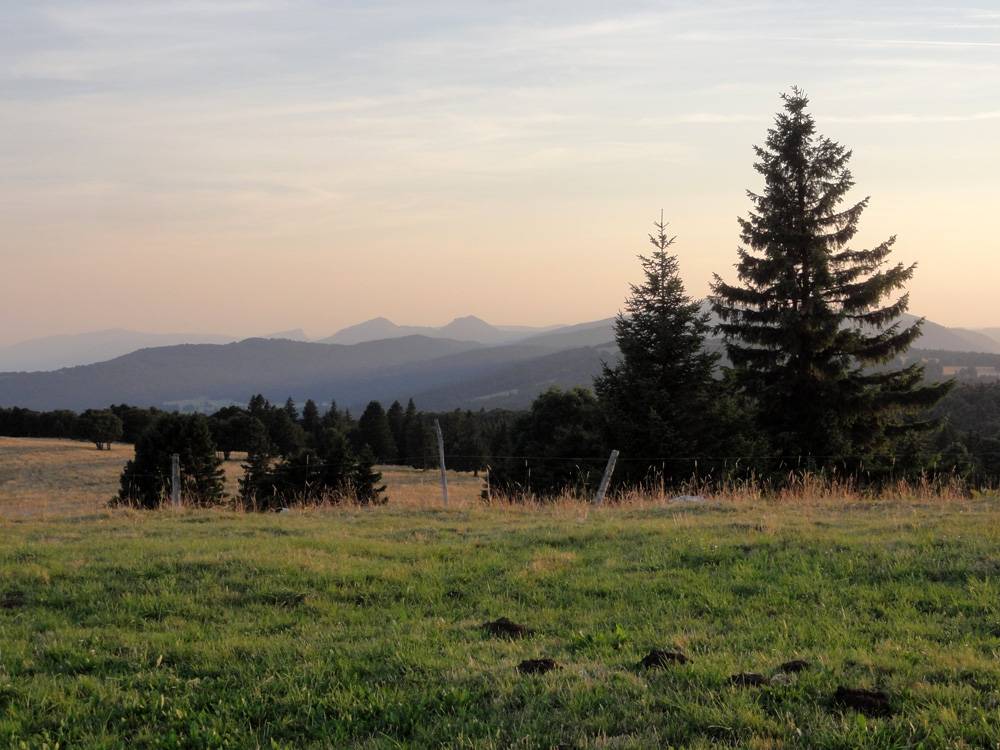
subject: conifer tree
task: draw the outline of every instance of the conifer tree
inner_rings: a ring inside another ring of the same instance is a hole
[[[302,411],[301,426],[313,442],[316,442],[322,430],[322,422],[317,405],[312,399],[308,399],[305,404]]]
[[[402,406],[397,399],[391,405],[386,414],[393,440],[396,450],[393,459],[396,463],[400,464],[404,463],[405,444],[404,427],[405,414]]]
[[[164,414],[159,416],[142,435],[136,444],[134,458],[128,461],[121,474],[118,501],[146,508],[157,508],[170,494],[172,454],[179,454],[182,485],[181,494],[184,502],[196,505],[210,505],[220,501],[224,494],[224,475],[207,419],[201,415]]]
[[[332,493],[336,495],[342,495],[348,484],[352,481],[357,470],[357,461],[344,434],[338,430],[330,428],[323,432],[320,456],[322,460],[322,483]]]
[[[669,235],[662,214],[649,237],[652,253],[639,256],[645,280],[631,286],[631,293],[616,321],[616,340],[622,356],[616,367],[605,366],[602,374],[595,381],[595,389],[606,417],[610,439],[627,460],[618,472],[619,478],[635,480],[644,478],[653,467],[668,481],[689,479],[693,472],[695,455],[721,455],[713,438],[721,437],[711,429],[716,389],[713,374],[719,357],[704,347],[711,327],[700,303],[688,296],[679,274],[679,263],[671,251],[676,238]],[[644,462],[640,459],[662,458],[671,459]]]
[[[463,414],[457,414],[454,442],[456,457],[449,461],[449,467],[459,471],[472,471],[477,477],[479,471],[487,466],[487,446],[482,434],[479,420],[471,411],[467,411]]]
[[[748,192],[753,208],[740,222],[743,242],[737,264],[739,284],[733,285],[715,276],[712,301],[739,386],[759,402],[759,420],[775,452],[804,468],[838,467],[850,471],[873,468],[872,460],[891,451],[891,436],[904,429],[905,412],[934,403],[946,392],[948,385],[922,386],[922,367],[917,363],[899,370],[873,369],[907,350],[920,333],[922,320],[905,327],[898,320],[908,307],[908,294],[902,293],[916,266],[888,263],[895,236],[870,249],[855,250],[849,247],[869,198],[843,206],[854,181],[848,165],[852,152],[818,133],[804,93],[797,88],[782,96],[784,104],[763,146],[756,147],[756,169],[765,179],[762,193]]]
[[[331,428],[344,431],[344,423],[343,416],[339,410],[335,400],[331,400],[329,408],[322,418],[323,429]]]
[[[505,496],[513,500],[525,495],[534,495],[544,499],[567,491],[577,495],[591,494],[600,480],[606,454],[603,439],[605,428],[601,406],[591,390],[577,387],[568,391],[552,388],[539,395],[532,403],[529,411],[519,416],[511,429],[513,445],[504,450],[506,457],[495,455],[491,467],[490,482],[499,497]]]
[[[388,497],[384,495],[387,486],[380,484],[383,475],[374,468],[375,456],[370,447],[366,446],[361,451],[356,461],[352,484],[355,502],[362,505],[384,504],[388,501]]]
[[[247,447],[247,460],[242,466],[244,475],[238,480],[239,490],[239,501],[244,508],[262,510],[268,508],[275,489],[274,482],[271,472],[271,452],[266,429],[256,418],[250,418],[259,425],[260,429],[254,430],[249,437]]]
[[[254,417],[266,424],[266,414],[271,408],[269,401],[261,394],[255,394],[248,402],[247,412]]]
[[[425,469],[428,465],[428,453],[432,442],[429,436],[429,427],[422,413],[418,412],[411,399],[408,405],[404,419],[405,423],[404,432],[404,442],[407,465],[417,469]]]
[[[396,448],[387,415],[379,401],[371,401],[367,406],[358,422],[357,437],[357,448],[359,455],[365,445],[369,447],[374,455],[376,461],[384,463],[394,460],[396,452]]]
[[[409,465],[413,463],[413,458],[410,452],[413,446],[411,444],[411,434],[415,424],[419,421],[419,417],[414,401],[410,398],[404,411],[402,419],[402,426],[400,439],[397,443],[397,462],[402,465]]]

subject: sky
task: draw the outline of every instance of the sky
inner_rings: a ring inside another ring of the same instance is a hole
[[[911,310],[947,325],[1000,326],[1000,231],[1000,7],[994,2],[634,2],[477,0],[0,0],[0,342],[114,327],[151,331],[258,335],[301,326],[315,338],[379,314],[407,324],[438,324],[471,313],[498,324],[568,324],[607,317],[620,310],[652,221],[665,211],[689,292],[702,297],[714,272],[734,281],[739,217],[750,208],[745,191],[760,187],[751,146],[762,141],[784,91],[797,84],[808,92],[820,132],[852,148],[857,197],[872,196],[855,245],[868,246],[898,234],[895,259],[919,264],[911,289]]]

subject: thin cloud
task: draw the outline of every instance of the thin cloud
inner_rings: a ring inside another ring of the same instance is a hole
[[[693,113],[640,118],[639,124],[645,126],[679,125],[684,124],[717,124],[721,125],[764,122],[771,119],[772,115],[764,115],[713,113],[697,112]]]
[[[1000,120],[1000,110],[994,111],[963,114],[921,114],[907,113],[879,114],[855,116],[824,116],[823,120],[829,122],[851,124],[941,124],[974,122]]]
[[[709,31],[679,32],[674,38],[681,41],[722,43],[726,42],[745,41],[760,42],[760,41],[850,45],[869,47],[899,48],[903,47],[924,48],[934,47],[949,48],[1000,48],[1000,41],[947,40],[849,37],[835,37],[787,35],[764,35],[748,33],[717,32]]]
[[[822,122],[844,124],[942,124],[1000,120],[1000,110],[962,114],[916,113],[886,113],[866,115],[822,115]],[[686,124],[721,125],[770,122],[773,118],[773,114],[756,115],[735,113],[689,113],[683,114],[643,118],[638,121],[643,126],[682,125]]]

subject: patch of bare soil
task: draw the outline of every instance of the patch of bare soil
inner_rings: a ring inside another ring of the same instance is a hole
[[[552,658],[540,658],[538,659],[530,659],[522,661],[517,668],[520,673],[528,675],[533,674],[543,674],[558,669],[559,665]]]
[[[892,709],[889,697],[884,691],[839,686],[833,698],[834,705],[849,708],[869,716],[886,716],[892,714]]]
[[[24,607],[27,602],[27,597],[23,591],[12,589],[0,594],[0,608],[9,610]]]
[[[789,674],[799,673],[808,669],[810,665],[808,661],[800,659],[795,659],[782,663],[777,669],[778,672]]]
[[[495,620],[483,623],[480,628],[492,636],[514,639],[532,635],[533,631],[525,626],[514,622],[505,617],[501,617]]]
[[[677,650],[668,650],[652,649],[639,663],[638,667],[645,668],[662,668],[677,664],[683,665],[691,661],[685,654]]]
[[[769,684],[769,680],[765,675],[758,673],[750,673],[749,672],[733,674],[729,679],[731,685],[743,687],[760,687]]]

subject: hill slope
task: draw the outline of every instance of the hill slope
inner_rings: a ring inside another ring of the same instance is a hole
[[[524,338],[543,329],[537,329],[521,327],[506,328],[494,326],[475,316],[458,317],[446,325],[441,327],[421,326],[401,326],[384,317],[375,318],[343,329],[329,337],[319,340],[320,343],[351,344],[374,340],[395,338],[414,335],[477,342],[483,344],[496,344],[507,343]]]
[[[143,405],[168,406],[192,400],[243,401],[255,391],[276,398],[310,396],[326,400],[337,395],[337,386],[378,382],[398,367],[477,348],[475,344],[414,336],[396,340],[368,342],[352,346],[342,346],[267,339],[250,339],[227,345],[185,345],[145,349],[106,362],[41,373],[0,373],[0,405],[16,405],[39,409],[102,407],[117,401]]]
[[[0,372],[29,371],[42,371],[106,361],[143,348],[169,346],[183,344],[225,344],[236,340],[232,336],[209,334],[157,334],[121,329],[109,329],[81,334],[59,335],[29,340],[0,348]]]

